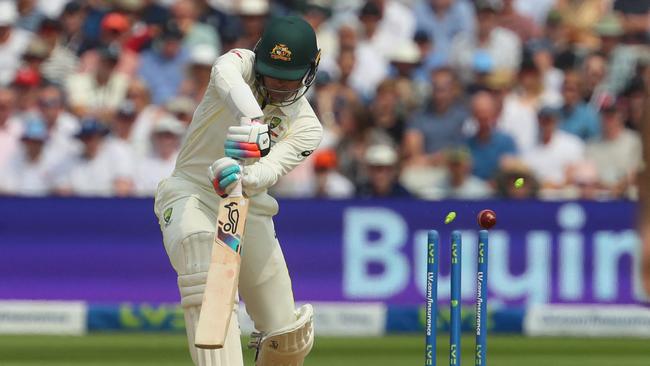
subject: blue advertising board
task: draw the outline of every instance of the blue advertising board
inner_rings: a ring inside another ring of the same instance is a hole
[[[497,212],[498,224],[490,231],[489,274],[488,290],[491,305],[521,306],[536,303],[635,303],[641,298],[639,276],[640,243],[635,228],[636,205],[630,202],[446,201],[386,200],[282,200],[275,220],[276,230],[291,272],[296,299],[300,301],[339,301],[384,302],[396,305],[421,305],[424,299],[426,230],[437,229],[441,236],[439,295],[441,301],[449,298],[449,237],[451,230],[461,230],[463,235],[462,300],[468,306],[475,298],[477,233],[476,214],[486,207]],[[35,199],[1,198],[0,207],[0,299],[76,299],[94,302],[178,302],[176,279],[163,247],[157,221],[152,211],[153,201],[146,199]],[[444,219],[450,210],[458,213],[455,221],[445,226]]]

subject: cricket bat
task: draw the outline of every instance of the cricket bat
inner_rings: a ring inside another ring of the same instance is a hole
[[[217,223],[211,257],[200,315],[195,336],[195,346],[204,349],[218,349],[223,348],[228,329],[237,291],[241,260],[240,256],[242,239],[248,210],[248,199],[242,195],[241,183],[238,183],[239,187],[235,188],[228,197],[222,200],[218,212]]]
[[[241,259],[241,245],[248,209],[248,199],[244,197],[240,181],[227,198],[222,199],[218,212],[216,229],[202,305],[195,335],[195,346],[204,349],[218,349],[223,348],[229,325],[238,287]],[[232,109],[240,111],[247,116],[264,116],[250,88],[246,85],[242,84],[231,89],[228,101],[233,104]],[[239,125],[247,125],[251,123],[251,119],[242,117]]]

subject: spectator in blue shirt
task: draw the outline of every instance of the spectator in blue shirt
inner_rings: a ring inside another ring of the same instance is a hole
[[[184,36],[177,26],[172,23],[165,27],[161,35],[155,42],[152,48],[142,53],[138,73],[139,77],[145,81],[151,91],[153,103],[159,105],[164,104],[172,98],[177,95],[185,74],[187,64],[189,63],[189,52],[183,47],[182,43]]]
[[[479,92],[472,98],[472,111],[473,117],[477,125],[477,133],[467,141],[474,163],[473,174],[478,177],[485,180],[490,180],[494,179],[501,165],[503,159],[509,156],[517,154],[515,143],[512,137],[502,132],[496,130],[497,110],[496,102],[493,96],[487,92]]]
[[[573,71],[565,72],[564,81],[562,87],[562,95],[564,99],[564,103],[560,111],[560,123],[559,128],[563,130],[579,137],[584,141],[596,138],[600,135],[600,118],[597,111],[590,105],[586,103],[581,99],[580,88],[580,77],[578,73]]]
[[[475,17],[474,10],[469,2],[462,0],[418,0],[414,6],[414,12],[416,19],[416,28],[424,31],[428,33],[435,49],[436,53],[446,56],[448,53],[451,41],[456,35],[465,32],[472,33],[475,27]]]
[[[423,110],[415,114],[408,124],[408,129],[404,137],[404,149],[410,164],[414,165],[437,166],[444,164],[444,152],[447,148],[456,147],[463,144],[464,139],[463,130],[464,122],[468,116],[468,112],[465,106],[460,101],[461,90],[457,79],[453,71],[446,67],[435,70],[432,74],[432,97]]]

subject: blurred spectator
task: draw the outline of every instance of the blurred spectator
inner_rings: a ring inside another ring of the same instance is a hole
[[[63,91],[58,87],[54,85],[48,85],[39,90],[37,102],[38,114],[45,124],[48,134],[48,140],[46,146],[46,153],[48,157],[56,161],[60,161],[66,159],[70,154],[78,151],[79,146],[74,136],[79,127],[79,122],[76,117],[68,112],[65,108],[65,103]]]
[[[191,98],[197,102],[197,103],[201,101],[209,84],[212,67],[218,56],[217,52],[214,48],[206,46],[198,46],[191,49],[190,62],[187,72],[187,76],[183,82],[180,93]]]
[[[588,159],[570,165],[567,171],[567,182],[568,184],[564,194],[565,198],[572,199],[592,200],[610,198],[609,193],[601,189],[601,184],[596,164],[592,161]]]
[[[514,158],[512,159],[507,159],[503,164],[496,178],[496,190],[499,198],[518,199],[529,199],[536,198],[539,190],[539,184],[529,167],[519,159]],[[515,182],[519,179],[523,179],[523,185],[516,187]]]
[[[28,31],[15,27],[15,23],[18,17],[18,15],[15,4],[11,1],[0,1],[0,86],[6,86],[14,80],[16,71],[19,69],[20,65],[21,56],[27,47],[32,36]]]
[[[515,0],[515,9],[523,15],[530,17],[534,20],[537,24],[542,25],[544,24],[550,11],[553,7],[556,1],[557,0],[536,0],[532,1],[528,0]]]
[[[477,125],[477,129],[476,134],[467,141],[467,142],[474,164],[472,173],[479,178],[485,180],[493,180],[499,169],[503,159],[517,154],[515,141],[508,135],[496,129],[497,107],[493,96],[487,92],[479,92],[473,97],[471,102],[472,110],[472,115]]]
[[[365,32],[364,37],[384,58],[388,57],[397,45],[412,39],[415,32],[415,18],[412,11],[399,1],[395,0],[368,0],[362,8],[359,18],[362,24]],[[367,11],[365,10],[372,8],[372,10]]]
[[[141,56],[139,70],[138,74],[148,86],[152,97],[152,102],[159,105],[163,104],[173,97],[179,91],[183,78],[184,73],[189,60],[189,53],[182,44],[183,36],[177,26],[172,23],[165,28],[152,49],[144,51]],[[166,77],[159,77],[162,75]]]
[[[269,14],[269,0],[242,0],[235,4],[235,14],[239,16],[241,20],[242,26],[241,38],[236,46],[239,48],[253,49],[258,40],[260,39]]]
[[[622,17],[623,25],[627,38],[631,38],[635,42],[643,43],[648,41],[650,26],[648,23],[648,18],[650,15],[650,2],[646,1],[630,0],[614,0],[613,9],[614,12]]]
[[[67,161],[62,177],[57,182],[57,193],[64,195],[91,196],[129,196],[133,191],[133,179],[134,173],[132,159],[128,152],[122,145],[116,144],[105,138],[109,131],[102,123],[95,119],[87,119],[82,122],[80,129],[76,136],[83,144],[83,151]]]
[[[48,163],[48,157],[45,153],[44,149],[45,143],[48,138],[48,132],[43,122],[38,119],[30,119],[25,124],[25,128],[21,138],[21,145],[4,167],[0,166],[0,193],[6,193],[14,195],[29,196],[44,196],[49,194],[53,188],[52,184],[53,180],[53,166]]]
[[[441,55],[446,58],[449,53],[452,40],[458,35],[463,33],[472,34],[475,29],[475,19],[474,10],[469,2],[464,0],[418,0],[414,6],[414,12],[416,19],[417,29],[422,30],[428,34],[434,52]]]
[[[22,132],[22,123],[14,114],[15,94],[12,89],[0,87],[0,169],[13,153],[18,145],[18,141]]]
[[[555,58],[553,46],[549,40],[543,39],[539,39],[530,42],[526,45],[535,66],[542,76],[543,82],[544,94],[548,95],[557,96],[557,98],[561,98],[561,88],[564,76],[562,71],[555,66]]]
[[[65,46],[60,21],[51,19],[44,19],[41,23],[38,32],[38,38],[32,41],[38,40],[36,44],[39,48],[44,46],[44,50],[37,50],[42,53],[43,60],[38,69],[49,82],[55,83],[61,85],[65,83],[66,78],[77,71],[79,64],[79,60],[76,54]],[[42,42],[42,46],[38,43]]]
[[[412,40],[406,40],[396,47],[389,57],[391,68],[391,79],[395,80],[395,85],[399,99],[403,106],[407,111],[411,111],[421,106],[425,97],[430,93],[430,81],[428,77],[425,79],[419,74],[418,69],[422,63],[422,55],[416,42]]]
[[[127,91],[126,100],[133,103],[137,115],[134,124],[132,128],[131,137],[135,151],[138,156],[142,156],[150,152],[151,148],[151,132],[156,123],[168,113],[165,110],[157,105],[151,104],[151,100],[149,90],[146,84],[140,80],[132,80]]]
[[[173,19],[178,25],[180,30],[184,35],[184,45],[189,49],[200,46],[214,48],[217,55],[221,54],[221,43],[219,38],[216,33],[214,28],[206,24],[199,22],[199,15],[197,6],[195,0],[176,0],[171,8]]]
[[[599,54],[589,54],[583,62],[582,73],[581,77],[583,81],[582,85],[583,87],[581,92],[583,101],[593,106],[596,110],[600,110],[601,106],[607,103],[611,103],[614,97],[613,93],[609,89],[605,79],[608,71],[608,66],[606,58]]]
[[[515,0],[502,0],[502,8],[498,17],[500,26],[510,30],[518,35],[521,42],[526,42],[539,36],[540,32],[537,26],[532,18],[526,15],[520,14],[515,5]]]
[[[350,181],[336,170],[337,164],[336,152],[330,149],[316,150],[313,156],[313,166],[315,173],[315,177],[312,192],[310,192],[310,197],[329,198],[339,199],[353,197],[355,193],[355,187]]]
[[[357,191],[357,196],[365,198],[387,198],[410,197],[410,193],[398,183],[398,155],[396,150],[389,145],[384,144],[370,145],[364,155],[364,161],[367,167],[368,176],[368,180],[360,186]]]
[[[621,196],[633,181],[641,166],[641,139],[637,133],[625,128],[623,116],[620,110],[615,105],[611,105],[602,110],[602,138],[589,143],[586,150],[586,156],[594,162],[597,169],[597,178],[611,193],[615,197]]]
[[[488,54],[492,60],[495,69],[504,69],[513,71],[517,71],[521,58],[521,44],[516,34],[498,25],[498,20],[497,15],[498,7],[491,3],[485,0],[481,0],[476,3],[477,25],[475,32],[465,32],[455,37],[452,43],[450,53],[450,64],[458,68],[466,80],[472,69],[474,59],[476,52],[484,52]]]
[[[27,67],[23,67],[16,72],[15,78],[10,87],[16,92],[16,113],[20,115],[33,112],[36,108],[39,89],[42,83],[40,72]]]
[[[157,188],[158,183],[172,173],[176,162],[176,158],[180,148],[181,139],[185,132],[185,127],[179,121],[172,117],[165,117],[159,121],[153,129],[151,139],[153,148],[151,152],[137,162],[136,168],[135,185],[136,193],[141,196],[153,196]]]
[[[600,121],[596,110],[590,105],[584,102],[581,98],[580,92],[581,88],[581,77],[576,71],[566,72],[562,88],[562,95],[564,99],[562,108],[560,110],[560,129],[573,134],[585,141],[597,137],[600,133]]]
[[[627,127],[633,130],[640,131],[642,126],[645,95],[644,90],[644,82],[641,77],[637,77],[629,82],[620,98],[622,107],[624,110],[624,115],[626,119],[626,127]]]
[[[415,114],[408,124],[408,129],[405,135],[403,146],[410,165],[440,165],[444,163],[444,156],[443,151],[448,148],[460,145],[463,141],[463,124],[468,115],[468,112],[460,97],[460,89],[454,72],[448,68],[440,68],[432,73],[431,79],[433,91],[431,101],[425,104],[424,109]]]
[[[70,76],[67,81],[66,88],[69,98],[70,105],[75,114],[81,116],[93,113],[101,118],[105,118],[113,112],[125,98],[129,81],[127,75],[116,71],[116,67],[119,56],[119,51],[113,47],[108,47],[99,50],[100,60],[99,66],[95,72],[88,72],[80,73]],[[158,79],[168,79],[166,77]]]
[[[303,17],[312,27],[315,30],[318,42],[318,45],[323,55],[334,55],[339,50],[338,38],[333,26],[329,21],[329,20],[333,13],[328,0],[307,0],[303,12]]]
[[[561,96],[552,92],[545,91],[542,76],[532,60],[528,62],[524,62],[519,72],[518,84],[512,92],[505,98],[502,112],[500,117],[498,126],[502,131],[507,133],[515,139],[519,151],[522,152],[534,146],[537,136],[537,113],[540,108],[545,105],[559,106],[561,102]]]
[[[77,0],[73,0],[66,3],[64,8],[60,17],[62,32],[62,45],[78,57],[81,53],[82,48],[87,40],[83,32],[83,26],[86,16],[86,12],[81,2]]]
[[[172,99],[165,105],[165,109],[168,113],[176,118],[185,126],[189,126],[192,120],[193,114],[197,103],[193,100],[187,97],[180,96]]]
[[[133,128],[137,115],[137,111],[133,102],[129,100],[124,100],[119,106],[113,118],[111,119],[109,127],[113,138],[119,143],[124,144],[126,149],[134,149],[133,152],[141,152],[145,150],[136,146],[138,142],[133,133]]]
[[[406,127],[405,123],[403,107],[400,102],[397,87],[397,82],[389,79],[384,81],[378,86],[376,95],[373,101],[369,107],[372,117],[372,122],[374,126],[384,131],[387,135],[391,137],[393,144],[399,145],[403,139]]]
[[[16,0],[16,5],[19,16],[16,22],[16,26],[23,29],[31,32],[35,32],[39,29],[41,21],[46,17],[40,10],[37,5],[37,0]]]
[[[565,70],[574,68],[577,61],[577,57],[574,52],[570,43],[569,34],[568,29],[563,20],[564,18],[562,14],[555,10],[548,12],[542,37],[539,41],[547,44],[554,56],[555,62],[555,67],[561,70]]]
[[[136,74],[137,70],[139,57],[137,52],[140,51],[139,46],[129,43],[133,36],[131,20],[124,14],[116,12],[111,12],[105,15],[102,15],[99,38],[95,41],[89,41],[86,46],[82,48],[81,64],[80,68],[82,72],[93,72],[98,68],[100,63],[102,50],[109,49],[119,50],[118,58],[116,62],[115,70],[130,77]],[[149,38],[146,34],[143,38]]]
[[[462,199],[484,199],[490,197],[492,193],[490,186],[485,182],[472,174],[472,159],[469,151],[463,148],[456,148],[446,152],[446,159],[447,171],[446,178],[443,182],[442,187],[443,198]]]
[[[368,111],[360,105],[352,104],[348,104],[341,107],[339,111],[338,121],[340,129],[340,139],[336,149],[339,167],[340,172],[357,186],[363,183],[367,178],[367,174],[365,164],[366,149],[370,146],[380,144],[390,144],[390,138],[382,131],[371,126],[370,116]]]
[[[558,123],[559,113],[555,108],[549,107],[543,107],[538,114],[539,128],[539,136],[537,144],[523,155],[523,159],[531,168],[535,176],[540,182],[543,188],[551,190],[563,189],[567,183],[567,171],[571,165],[584,160],[584,152],[585,148],[584,144],[578,137],[558,129]]]
[[[555,9],[561,13],[564,24],[567,28],[571,42],[579,47],[593,50],[599,46],[599,40],[592,32],[595,25],[607,11],[607,1],[599,0],[556,0],[556,4]]]

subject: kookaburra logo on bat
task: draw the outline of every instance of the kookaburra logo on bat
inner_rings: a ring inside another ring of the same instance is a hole
[[[237,202],[232,202],[223,207],[228,208],[228,222],[224,223],[222,227],[224,231],[232,234],[236,235],[237,228],[239,221],[240,216]]]

